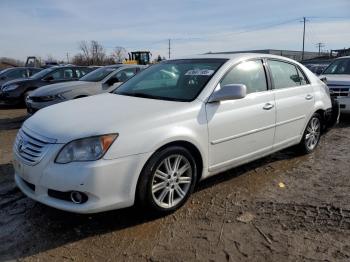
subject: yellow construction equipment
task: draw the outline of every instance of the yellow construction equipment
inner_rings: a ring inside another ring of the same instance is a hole
[[[128,53],[129,59],[127,59],[122,63],[127,64],[131,64],[146,65],[151,63],[150,61],[152,55],[150,51],[133,51],[135,52]]]

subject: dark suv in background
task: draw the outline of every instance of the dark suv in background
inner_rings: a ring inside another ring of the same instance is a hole
[[[19,104],[24,102],[27,95],[32,91],[39,87],[52,84],[61,82],[78,80],[81,77],[97,68],[97,67],[70,66],[69,66],[55,66],[43,70],[39,72],[28,78],[22,79],[18,79],[7,82],[1,86],[0,91],[0,102],[7,104]]]
[[[14,68],[8,68],[1,71],[0,72],[0,87],[7,82],[11,80],[22,78],[26,78],[30,77],[44,69],[40,68],[28,67],[16,67]]]

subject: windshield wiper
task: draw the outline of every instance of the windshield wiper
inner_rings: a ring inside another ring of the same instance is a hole
[[[122,95],[131,96],[143,98],[158,99],[165,99],[162,97],[153,95],[142,93],[126,93],[120,92],[122,93],[116,93]]]
[[[188,101],[184,99],[180,99],[167,97],[158,96],[142,93],[129,93],[119,92],[114,94],[121,95],[130,96],[134,97],[147,98],[161,100],[171,101],[182,102],[188,102]]]

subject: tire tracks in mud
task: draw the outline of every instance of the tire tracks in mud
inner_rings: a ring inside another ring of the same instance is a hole
[[[263,223],[266,222],[271,223],[275,222],[281,225],[283,229],[295,230],[302,229],[316,230],[321,232],[324,230],[350,230],[350,210],[346,210],[332,205],[321,206],[317,206],[306,204],[285,203],[267,202],[256,202],[255,205],[256,213],[259,223]]]

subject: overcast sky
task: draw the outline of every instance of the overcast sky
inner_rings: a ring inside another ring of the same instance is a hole
[[[24,60],[28,55],[36,55],[45,58],[49,55],[59,59],[65,59],[67,51],[71,56],[78,52],[78,42],[82,40],[98,40],[110,53],[114,46],[123,46],[129,51],[138,49],[151,50],[154,56],[167,56],[168,39],[172,38],[172,57],[215,51],[231,51],[257,49],[283,49],[300,50],[302,46],[302,28],[301,17],[308,17],[306,29],[306,50],[316,51],[316,43],[321,42],[325,44],[325,49],[333,49],[350,47],[350,0],[248,0],[242,1],[222,0],[129,0],[125,1],[111,0],[58,0],[0,0],[0,56],[12,57]]]

